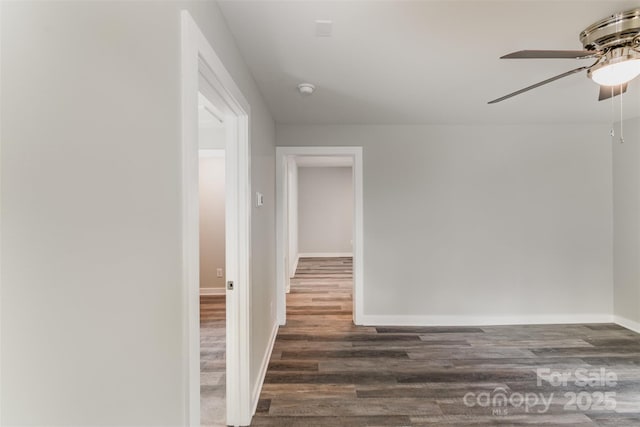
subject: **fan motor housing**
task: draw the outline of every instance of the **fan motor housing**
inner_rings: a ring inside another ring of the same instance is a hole
[[[623,45],[637,45],[640,41],[640,8],[614,14],[591,25],[581,32],[579,36],[581,42],[586,50],[602,52]]]

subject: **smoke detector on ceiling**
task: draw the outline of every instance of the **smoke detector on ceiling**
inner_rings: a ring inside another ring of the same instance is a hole
[[[308,83],[302,83],[297,86],[298,90],[301,95],[306,96],[310,95],[314,92],[315,88],[316,87],[312,84]]]

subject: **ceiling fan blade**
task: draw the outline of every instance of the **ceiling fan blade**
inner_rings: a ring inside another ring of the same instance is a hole
[[[572,75],[584,70],[591,68],[588,66],[584,66],[566,72],[542,81],[530,86],[524,88],[488,102],[488,104],[494,104],[515,96],[544,85],[559,79]]]
[[[598,56],[598,52],[583,50],[523,50],[515,52],[503,56],[499,59],[573,59],[586,59]]]
[[[617,86],[600,86],[599,96],[598,100],[600,101],[608,99],[616,96],[622,93],[626,92],[628,84],[624,82],[624,84]]]

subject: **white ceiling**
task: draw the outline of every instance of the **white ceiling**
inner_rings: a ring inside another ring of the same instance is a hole
[[[501,55],[521,49],[581,49],[578,33],[592,23],[613,13],[639,6],[635,1],[483,1],[397,1],[306,1],[255,1],[221,0],[220,4],[229,26],[277,122],[309,124],[425,124],[566,123],[609,122],[620,115],[619,97],[615,102],[597,102],[598,87],[586,77],[586,72],[569,77],[495,105],[486,105],[487,101],[589,62],[573,60],[498,60]],[[640,77],[624,97],[623,112],[627,117],[640,115]],[[333,37],[315,37],[315,20],[333,20]],[[316,91],[312,96],[301,97],[295,88],[300,81],[316,84]]]

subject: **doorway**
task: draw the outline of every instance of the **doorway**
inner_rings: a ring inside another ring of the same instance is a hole
[[[363,285],[363,186],[362,147],[276,147],[277,205],[276,211],[277,229],[277,312],[280,325],[286,324],[286,309],[287,293],[291,288],[291,280],[295,273],[300,260],[300,254],[312,257],[353,257],[353,278],[352,293],[353,297],[352,316],[354,324],[360,324],[362,317]],[[300,173],[300,165],[328,167],[350,167],[352,176],[352,237],[348,244],[353,249],[350,253],[347,247],[329,252],[316,249],[309,253],[302,252],[298,232],[299,218],[294,209],[300,198],[300,190],[297,184]]]
[[[201,371],[200,376],[201,426],[226,426],[226,304],[225,261],[226,257],[225,226],[225,124],[206,96],[199,92],[198,96],[199,154],[199,271],[200,293],[200,355]]]
[[[249,425],[251,418],[249,339],[249,299],[250,209],[251,205],[249,171],[250,148],[249,143],[249,104],[187,10],[181,14],[182,24],[181,68],[182,82],[182,187],[182,236],[184,320],[183,324],[186,420],[184,425],[201,426],[200,277],[200,196],[199,191],[200,147],[199,110],[204,109],[221,124],[224,131],[224,190],[225,194],[224,251],[225,255],[223,275],[224,293],[225,374],[226,379],[224,389],[226,420],[223,425]],[[218,268],[216,264],[214,276],[218,279]]]

